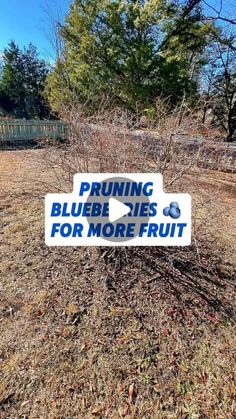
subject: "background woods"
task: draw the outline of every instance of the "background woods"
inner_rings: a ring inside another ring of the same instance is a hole
[[[63,24],[56,21],[56,17],[51,15],[50,35],[54,41],[55,51],[54,60],[48,66],[44,60],[39,59],[36,48],[31,45],[21,50],[13,40],[5,50],[2,59],[2,68],[0,82],[0,103],[1,111],[18,117],[33,118],[47,118],[50,114],[58,117],[65,106],[78,105],[83,107],[87,115],[92,115],[99,109],[110,109],[117,107],[128,111],[137,118],[146,117],[154,121],[158,116],[158,106],[160,98],[164,99],[170,112],[184,100],[191,109],[198,107],[203,124],[207,124],[211,113],[210,126],[222,128],[225,133],[225,138],[232,142],[234,138],[236,122],[236,75],[235,70],[236,38],[234,13],[225,14],[222,1],[216,6],[201,0],[176,1],[158,0],[143,1],[139,0],[107,0],[97,1],[72,0]]]
[[[0,112],[4,113],[4,111],[18,118],[46,118],[49,114],[49,107],[43,95],[43,91],[46,79],[49,70],[45,61],[38,58],[37,50],[31,43],[28,47],[21,50],[14,41],[11,41],[8,46],[4,51],[3,56],[3,61],[0,82]]]
[[[204,115],[211,109],[214,115],[213,125],[223,127],[229,139],[233,138],[235,127],[234,107],[236,82],[235,75],[235,21],[221,15],[221,11],[208,6],[202,1],[168,1],[164,0],[138,1],[85,1],[77,0],[72,2],[64,24],[58,27],[58,36],[62,38],[64,47],[47,79],[45,91],[52,108],[59,113],[63,102],[85,105],[86,112],[90,114],[102,107],[119,107],[152,118],[157,116],[157,98],[167,99],[170,110],[185,100],[191,108],[201,101],[200,110]]]

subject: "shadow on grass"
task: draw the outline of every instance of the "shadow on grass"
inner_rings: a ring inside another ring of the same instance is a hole
[[[180,314],[184,318],[190,309],[194,310],[197,309],[197,315],[203,317],[208,316],[213,322],[218,320],[213,316],[217,315],[222,319],[228,319],[234,322],[236,321],[235,303],[236,289],[234,280],[235,276],[235,270],[233,265],[226,264],[221,261],[205,250],[202,250],[199,255],[194,247],[181,249],[167,248],[162,249],[151,247],[140,247],[134,248],[130,248],[102,250],[102,254],[108,271],[108,289],[123,291],[124,295],[128,295],[128,290],[132,288],[142,287],[146,294],[149,293],[150,298],[159,292],[161,296],[165,297],[172,305],[177,306]]]

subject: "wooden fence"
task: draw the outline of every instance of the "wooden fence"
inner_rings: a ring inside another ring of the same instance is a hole
[[[12,120],[0,119],[0,143],[11,142],[13,141],[18,143],[28,141],[34,141],[42,139],[52,140],[53,139],[57,140],[66,139],[67,135],[68,127],[64,122],[60,121],[34,120]]]
[[[63,140],[68,138],[69,128],[67,124],[61,121],[35,120],[14,120],[0,119],[0,147],[10,144],[18,145],[26,143],[35,142],[38,140]],[[201,160],[197,162],[201,166],[207,167],[214,170],[221,170],[236,173],[236,144],[231,144],[217,143],[206,141],[202,138],[196,140],[187,138],[184,140],[186,149],[186,155],[196,152],[197,154],[200,151]],[[152,134],[144,131],[138,131],[131,133],[131,138],[137,141],[139,139],[149,142],[154,142],[156,150],[160,148],[160,153],[163,146],[161,139],[157,140]],[[106,132],[106,128],[91,124],[89,126],[93,135],[102,131]],[[178,150],[178,140],[176,140],[176,153]],[[82,123],[80,127],[84,127]]]

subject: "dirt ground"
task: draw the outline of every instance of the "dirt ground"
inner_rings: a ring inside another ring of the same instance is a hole
[[[45,150],[0,151],[0,208],[1,212],[0,313],[1,324],[0,359],[1,363],[0,408],[2,418],[190,418],[234,418],[236,414],[235,391],[235,265],[235,230],[236,175],[197,169],[185,178],[184,189],[194,195],[194,230],[197,238],[188,249],[128,248],[121,251],[93,248],[48,248],[44,243],[44,194],[53,189],[55,172],[52,166],[46,170],[44,164]],[[199,190],[194,188],[196,179]]]

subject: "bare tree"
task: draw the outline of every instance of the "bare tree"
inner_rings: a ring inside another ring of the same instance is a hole
[[[236,50],[234,49],[236,40],[236,36],[230,35],[227,39],[222,42],[218,41],[216,42],[211,51],[211,60],[208,66],[209,83],[208,86],[207,94],[209,101],[209,105],[219,123],[224,129],[227,134],[227,141],[233,141],[236,128],[236,72],[235,68],[236,60]]]
[[[61,57],[63,53],[63,47],[64,45],[62,36],[60,34],[60,27],[64,21],[64,14],[62,10],[62,2],[55,0],[45,0],[42,6],[42,10],[44,15],[44,31],[49,42],[52,50],[52,60],[55,61]]]

